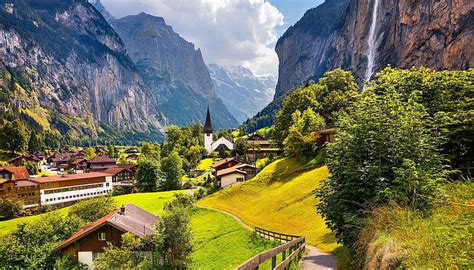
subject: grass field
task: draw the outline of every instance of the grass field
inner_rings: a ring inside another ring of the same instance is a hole
[[[247,230],[233,218],[221,212],[204,209],[196,209],[192,215],[191,226],[193,233],[195,249],[192,256],[192,261],[191,269],[209,270],[216,269],[233,269],[237,266],[253,256],[261,252],[270,249],[276,245],[272,242],[261,238],[255,235],[251,231]]]
[[[253,179],[220,191],[202,200],[197,203],[203,206],[225,210],[238,216],[246,223],[251,226],[257,226],[278,232],[305,236],[308,243],[316,246],[328,252],[332,252],[338,245],[332,232],[326,227],[322,218],[316,211],[317,200],[312,192],[321,185],[321,181],[329,175],[326,166],[310,170],[305,169],[305,165],[296,158],[284,158],[276,161],[267,166]]]
[[[162,213],[163,208],[164,204],[172,199],[176,191],[169,191],[165,192],[139,193],[123,195],[114,197],[114,199],[118,206],[129,203],[133,203],[142,208],[154,214],[158,215]],[[41,214],[39,215],[23,217],[5,221],[0,221],[0,234],[7,233],[15,229],[17,224],[26,222],[30,222],[39,219],[46,214]],[[68,213],[69,207],[65,207],[54,211],[53,212],[58,214],[65,215]]]
[[[205,170],[209,169],[213,162],[214,162],[213,158],[206,158],[202,160],[201,160],[196,169],[199,170]]]

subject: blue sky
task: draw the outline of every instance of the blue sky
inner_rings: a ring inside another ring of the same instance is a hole
[[[278,66],[278,58],[274,50],[276,42],[286,29],[298,21],[308,9],[315,7],[324,1],[322,0],[176,0],[101,0],[102,3],[111,14],[118,18],[128,15],[133,15],[143,12],[164,18],[167,24],[171,25],[174,31],[200,48],[204,59],[208,63],[215,63],[223,65],[241,65],[251,69],[256,75],[272,75],[277,76]]]

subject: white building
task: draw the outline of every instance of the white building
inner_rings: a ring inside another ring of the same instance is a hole
[[[214,151],[218,151],[222,148],[225,150],[229,151],[234,149],[233,143],[221,136],[218,140],[214,141],[213,140],[213,132],[212,123],[210,115],[209,106],[207,110],[207,111],[205,124],[203,129],[204,133],[204,147],[207,151],[209,154]]]

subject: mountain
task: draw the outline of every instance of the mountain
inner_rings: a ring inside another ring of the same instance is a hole
[[[85,0],[11,0],[0,4],[0,119],[22,118],[30,127],[45,131],[58,130],[69,139],[78,140],[94,137],[107,131],[112,131],[116,134],[154,133],[158,136],[159,131],[164,126],[156,99],[146,85],[131,59],[127,55],[122,40],[96,9]]]
[[[402,68],[409,68],[415,66],[424,66],[435,69],[466,69],[474,65],[474,52],[471,45],[474,34],[474,2],[463,0],[459,1],[443,0],[437,1],[425,0],[415,1],[347,0],[327,0],[318,7],[308,10],[298,22],[287,30],[277,43],[276,49],[279,59],[279,76],[274,101],[255,118],[250,121],[256,128],[271,124],[274,113],[280,106],[285,95],[295,88],[302,85],[309,80],[317,81],[326,71],[341,68],[352,71],[361,87],[365,80],[372,78],[374,73],[389,65]]]
[[[200,123],[204,120],[207,107],[209,104],[215,126],[218,129],[235,127],[239,124],[215,92],[214,87],[200,50],[195,48],[194,44],[187,41],[174,32],[171,26],[167,25],[163,18],[142,13],[117,19],[113,18],[101,4],[99,0],[92,2],[104,15],[123,41],[127,52],[142,76],[145,82],[151,89],[165,118],[165,124],[187,125],[195,123]]]
[[[241,123],[253,116],[266,106],[272,99],[277,80],[272,76],[256,76],[248,69],[242,66],[223,66],[216,64],[209,64],[208,67],[217,94],[223,101],[237,120]]]

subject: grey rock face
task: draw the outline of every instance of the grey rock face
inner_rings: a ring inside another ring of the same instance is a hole
[[[69,119],[77,119],[68,123],[78,134],[95,135],[100,125],[107,125],[121,131],[131,130],[138,131],[146,131],[150,128],[160,129],[162,125],[155,99],[150,93],[133,64],[126,54],[121,39],[96,10],[86,1],[49,1],[45,3],[38,1],[11,1],[11,8],[0,7],[0,55],[2,70],[6,70],[13,74],[20,74],[29,81],[31,92],[24,95],[20,92],[11,95],[7,102],[13,107],[44,111],[44,117],[54,125],[58,124],[53,116],[59,114]],[[89,130],[84,130],[83,126],[88,126]]]
[[[204,119],[207,106],[210,105],[214,123],[217,128],[230,128],[238,125],[236,120],[215,93],[214,87],[200,50],[195,48],[193,44],[180,37],[170,26],[166,24],[163,18],[142,13],[137,15],[112,20],[111,24],[123,40],[128,54],[151,89],[158,101],[160,109],[166,118],[166,124],[172,124],[185,125],[195,123],[201,123]]]
[[[271,102],[276,84],[276,79],[272,76],[256,76],[248,69],[242,66],[223,66],[216,64],[209,64],[208,68],[216,90],[217,95],[222,99],[224,103],[230,110],[240,123],[253,116]]]

